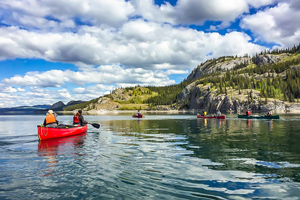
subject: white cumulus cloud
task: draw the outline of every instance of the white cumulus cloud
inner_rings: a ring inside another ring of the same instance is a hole
[[[299,24],[300,14],[300,9],[297,9],[297,7],[292,7],[292,4],[284,3],[279,3],[276,7],[268,8],[253,15],[249,15],[242,19],[241,24],[242,28],[251,30],[256,36],[256,40],[279,44],[283,47],[289,47],[293,45],[298,44],[300,40],[300,28]],[[292,3],[296,4],[295,1]]]

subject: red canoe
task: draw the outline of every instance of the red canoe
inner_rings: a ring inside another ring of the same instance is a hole
[[[224,119],[227,117],[224,115],[220,116],[216,117],[218,116],[202,116],[198,114],[197,113],[197,118],[215,118],[220,119]]]
[[[86,132],[87,130],[87,125],[83,126],[64,125],[60,125],[56,128],[45,127],[43,126],[38,125],[38,134],[39,140],[45,140],[54,138],[58,138],[63,137],[70,136]]]
[[[132,117],[137,118],[143,118],[143,115],[139,115],[139,116],[135,114],[133,115],[132,116]]]

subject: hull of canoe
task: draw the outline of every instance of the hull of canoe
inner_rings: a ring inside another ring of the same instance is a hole
[[[143,118],[143,115],[137,116],[139,115],[132,115],[132,117],[137,118]]]
[[[219,119],[226,119],[226,116],[217,116],[219,117],[215,116],[205,116],[197,115],[197,118],[203,118],[214,119],[212,118]]]
[[[38,126],[38,134],[39,140],[45,140],[50,139],[63,137],[75,135],[86,132],[87,130],[87,125],[83,126],[75,126],[72,125],[68,126],[54,128],[41,126]]]
[[[255,115],[245,116],[247,115],[238,115],[238,118],[253,119],[279,119],[279,115],[268,116],[262,115],[261,116]]]

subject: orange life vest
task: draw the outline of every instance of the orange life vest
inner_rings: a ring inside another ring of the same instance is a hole
[[[79,123],[79,119],[76,113],[73,118],[73,123]]]
[[[46,116],[46,124],[56,123],[56,120],[54,114],[50,114]]]

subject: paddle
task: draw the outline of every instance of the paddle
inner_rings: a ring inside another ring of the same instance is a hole
[[[94,123],[87,123],[90,124],[95,128],[99,129],[100,128],[100,124]]]

